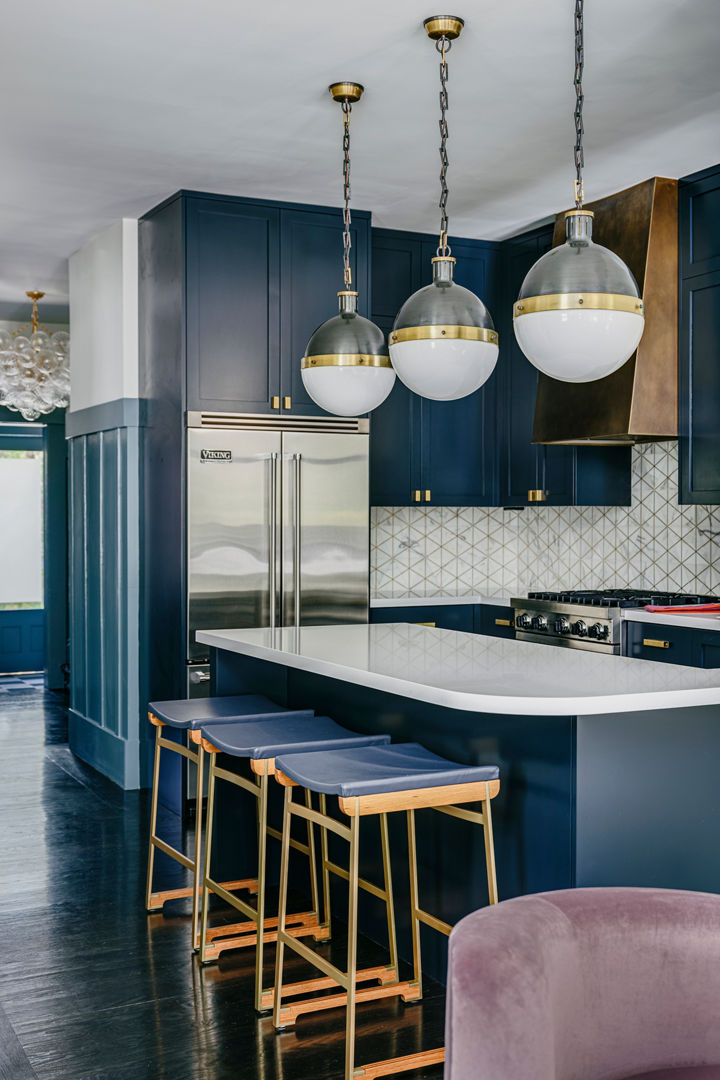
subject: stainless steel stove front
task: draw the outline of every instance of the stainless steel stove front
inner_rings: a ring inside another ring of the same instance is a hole
[[[516,639],[550,644],[558,646],[619,655],[621,651],[621,622],[619,609],[582,604],[568,604],[545,600],[512,598],[511,602],[514,612]]]

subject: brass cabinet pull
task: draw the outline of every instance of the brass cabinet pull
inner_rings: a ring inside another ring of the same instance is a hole
[[[528,492],[528,501],[531,503],[544,502],[547,498],[548,492],[540,489],[530,489]]]
[[[413,501],[417,503],[421,502],[421,491],[416,489],[413,493]]]
[[[292,405],[292,401],[290,396],[284,396],[283,401],[283,409],[291,409]]]
[[[496,618],[495,621],[495,625],[509,627],[513,625],[512,621],[510,619]]]
[[[271,409],[280,409],[280,396],[272,396],[271,401]]]
[[[666,640],[647,638],[643,638],[642,646],[649,647],[653,647],[666,649],[670,647],[670,642]]]
[[[430,489],[426,489],[424,493],[425,502],[430,502],[431,500],[431,493]]]
[[[416,625],[430,627],[435,628],[437,624],[433,621],[429,621],[431,622],[419,622],[414,624]]]

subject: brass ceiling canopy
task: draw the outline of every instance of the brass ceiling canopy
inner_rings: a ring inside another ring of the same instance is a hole
[[[359,101],[364,91],[363,85],[357,83],[344,81],[331,84],[328,88],[331,95],[334,101],[344,103],[355,103]]]
[[[444,37],[449,40],[453,40],[459,37],[464,25],[464,21],[461,17],[445,15],[443,16],[437,15],[425,19],[423,25],[430,40],[439,40]]]

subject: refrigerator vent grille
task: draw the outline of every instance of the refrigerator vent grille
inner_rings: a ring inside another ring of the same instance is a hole
[[[260,414],[241,414],[214,412],[187,412],[187,423],[189,428],[206,428],[263,431],[289,431],[349,433],[367,434],[369,430],[369,420],[361,418],[325,417],[276,416]]]

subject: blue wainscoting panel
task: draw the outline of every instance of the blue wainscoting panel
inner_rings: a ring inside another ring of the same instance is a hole
[[[139,451],[141,428],[120,427],[82,434],[70,439],[71,518],[70,587],[70,745],[73,752],[125,788],[137,788],[140,782],[140,696],[138,675],[139,519]]]

